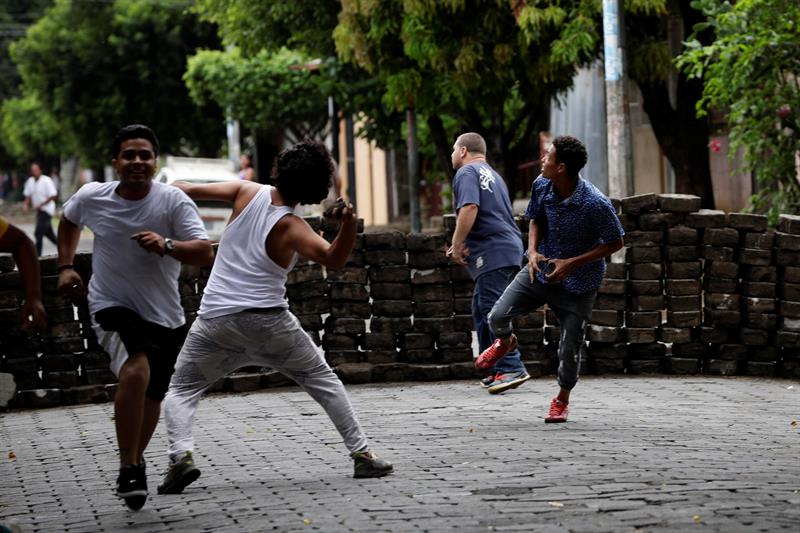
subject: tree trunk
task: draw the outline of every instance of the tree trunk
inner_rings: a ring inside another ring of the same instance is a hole
[[[448,180],[452,180],[454,173],[452,166],[452,161],[450,156],[454,139],[448,139],[442,120],[438,115],[432,115],[427,118],[427,122],[436,151],[436,158],[442,170],[448,178]]]
[[[643,97],[643,107],[649,117],[653,130],[661,148],[670,162],[676,174],[676,193],[691,194],[701,197],[703,208],[714,208],[714,199],[708,152],[709,128],[706,119],[697,119],[695,105],[702,95],[702,84],[696,80],[687,80],[682,73],[677,80],[677,109],[673,110],[670,104],[666,81],[650,84],[639,84]]]

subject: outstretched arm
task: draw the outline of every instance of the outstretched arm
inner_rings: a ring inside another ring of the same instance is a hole
[[[25,299],[22,309],[22,328],[27,329],[34,329],[42,332],[46,326],[46,320],[45,311],[42,304],[40,274],[40,269],[36,250],[31,240],[19,229],[13,225],[9,225],[6,231],[0,239],[0,251],[12,253],[18,268],[24,289]]]
[[[233,204],[233,214],[231,221],[236,218],[241,211],[255,195],[261,187],[259,183],[243,180],[229,180],[231,181],[205,184],[197,184],[181,181],[175,182],[173,185],[181,190],[185,193],[193,200],[216,200],[229,202]]]
[[[329,243],[318,234],[301,218],[294,216],[284,217],[278,224],[285,223],[284,231],[281,235],[281,241],[300,255],[327,267],[338,268],[344,267],[351,252],[354,244],[357,230],[357,219],[351,205],[335,215],[341,222],[339,232],[333,242]]]

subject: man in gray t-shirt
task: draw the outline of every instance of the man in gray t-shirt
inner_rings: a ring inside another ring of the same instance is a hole
[[[472,313],[481,352],[491,346],[495,338],[488,326],[488,314],[499,297],[519,270],[523,259],[523,250],[520,232],[514,221],[508,190],[504,180],[486,161],[486,143],[478,133],[464,133],[455,141],[451,160],[456,173],[453,184],[454,206],[458,215],[452,245],[447,254],[453,261],[467,266],[475,282],[472,306]],[[493,366],[490,373],[481,383],[492,395],[517,387],[529,379],[518,350],[513,349]]]

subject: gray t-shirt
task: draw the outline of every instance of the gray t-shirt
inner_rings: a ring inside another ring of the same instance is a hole
[[[466,204],[474,204],[478,206],[478,215],[465,243],[471,252],[467,259],[467,265],[473,279],[486,272],[509,266],[520,266],[523,258],[523,249],[520,232],[514,221],[508,190],[503,178],[486,162],[475,162],[461,167],[456,174],[453,185],[454,195],[454,204],[457,211]]]
[[[145,320],[173,329],[185,324],[185,319],[178,290],[178,279],[181,263],[174,258],[144,251],[130,236],[136,233],[151,230],[164,237],[182,241],[208,238],[196,206],[187,195],[177,188],[154,182],[148,196],[138,201],[126,200],[115,192],[120,182],[92,183],[83,186],[64,204],[64,217],[80,227],[89,227],[94,234],[92,265],[93,272],[89,285],[89,310],[93,314],[107,307],[120,306],[133,310]]]

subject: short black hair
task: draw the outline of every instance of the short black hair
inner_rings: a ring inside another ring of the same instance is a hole
[[[112,145],[112,159],[118,158],[121,148],[121,144],[125,141],[133,139],[144,139],[149,141],[153,148],[154,155],[157,157],[159,154],[159,145],[158,140],[154,132],[147,126],[140,124],[134,124],[125,126],[119,130],[114,139]]]
[[[554,147],[557,161],[564,164],[568,175],[572,177],[578,176],[579,171],[584,167],[587,161],[588,157],[585,145],[581,141],[574,137],[570,136],[559,136],[554,139],[552,143]]]
[[[486,143],[484,139],[480,134],[473,132],[468,132],[459,136],[456,142],[457,145],[465,148],[469,153],[474,154],[486,155],[487,149]]]
[[[272,171],[272,179],[279,192],[287,203],[314,204],[319,203],[327,196],[332,183],[334,168],[333,161],[330,153],[322,143],[306,138],[291,147],[282,151],[276,158]]]

